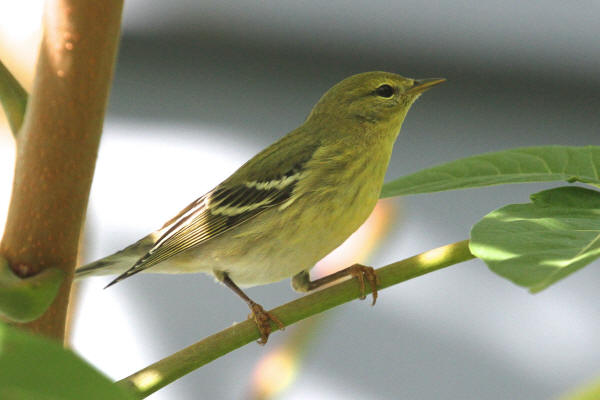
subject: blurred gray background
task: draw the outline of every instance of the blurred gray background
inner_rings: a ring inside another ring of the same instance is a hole
[[[600,30],[598,1],[366,1],[170,1],[126,0],[122,41],[88,217],[86,260],[109,254],[147,233],[228,175],[246,159],[302,122],[323,91],[350,74],[372,70],[386,70],[417,78],[445,76],[449,82],[428,92],[412,107],[395,148],[387,179],[461,157],[520,146],[597,144],[600,131]],[[492,274],[480,261],[470,261],[382,291],[376,308],[358,300],[330,312],[310,343],[298,369],[297,379],[279,399],[550,399],[600,374],[600,308],[597,300],[599,273],[597,262],[536,296]],[[230,292],[206,276],[140,276],[102,292],[104,278],[85,284],[74,340],[76,348],[109,375],[119,378],[246,317],[246,306]],[[401,213],[390,234],[368,262],[377,267],[428,249],[467,238],[471,225],[490,211],[506,204],[527,202],[529,194],[552,186],[546,184],[509,186],[417,196],[394,200]],[[292,328],[273,335],[266,348],[252,344],[219,359],[156,393],[152,399],[222,399],[247,398],[256,361],[294,332]],[[297,297],[286,282],[249,289],[250,296],[270,308]]]

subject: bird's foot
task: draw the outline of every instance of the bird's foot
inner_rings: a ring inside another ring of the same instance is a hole
[[[252,302],[249,305],[251,312],[248,317],[249,319],[253,319],[260,333],[261,337],[257,342],[258,344],[263,345],[267,343],[269,336],[271,332],[271,322],[274,322],[278,326],[280,330],[284,330],[285,328],[284,324],[273,314],[269,312],[264,310],[262,306],[256,303]]]
[[[377,285],[379,284],[379,279],[374,269],[374,268],[366,266],[359,264],[355,264],[348,268],[348,273],[358,279],[360,285],[361,293],[360,299],[363,300],[366,298],[365,291],[365,278],[369,284],[372,294],[372,305],[374,306],[376,302],[378,295]]]

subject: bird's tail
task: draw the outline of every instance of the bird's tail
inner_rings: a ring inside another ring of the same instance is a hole
[[[133,244],[118,252],[78,268],[75,270],[75,279],[79,279],[91,276],[107,275],[120,274],[127,270],[133,265],[151,249],[155,242],[155,234],[150,234]]]

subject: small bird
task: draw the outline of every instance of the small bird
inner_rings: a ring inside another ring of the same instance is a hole
[[[378,200],[393,146],[407,112],[413,103],[424,91],[446,80],[442,78],[416,80],[385,72],[366,72],[346,78],[327,91],[312,109],[304,123],[253,157],[215,188],[192,202],[159,229],[120,251],[78,269],[75,276],[119,274],[107,287],[142,271],[161,273],[208,273],[230,288],[247,303],[261,335],[260,343],[265,344],[271,331],[271,320],[283,330],[283,325],[276,317],[249,298],[240,288],[274,282],[292,277],[292,288],[305,293],[344,276],[356,276],[359,280],[363,299],[365,295],[365,278],[370,285],[375,304],[377,276],[372,268],[357,264],[321,279],[310,281],[309,271],[317,262],[337,247],[366,220]]]

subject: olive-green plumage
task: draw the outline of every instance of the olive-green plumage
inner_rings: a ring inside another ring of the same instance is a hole
[[[113,283],[141,271],[171,273],[204,272],[221,279],[226,275],[238,285],[247,286],[270,283],[308,271],[319,260],[339,245],[365,221],[377,202],[394,143],[409,108],[424,90],[444,80],[439,79],[419,81],[384,72],[369,72],[352,76],[335,85],[322,96],[302,125],[256,155],[214,189],[195,201],[160,229],[121,251],[77,270],[79,275],[122,273]]]

